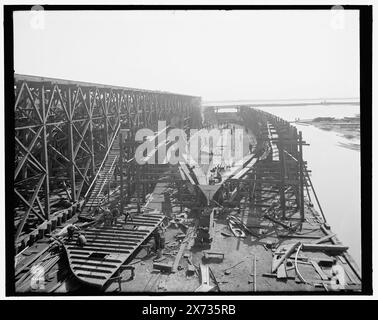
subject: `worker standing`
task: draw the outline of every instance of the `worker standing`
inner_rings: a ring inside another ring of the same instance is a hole
[[[80,233],[78,235],[77,241],[77,245],[81,247],[83,247],[87,242],[87,241],[84,235]]]
[[[124,223],[126,224],[128,219],[130,218],[131,221],[133,221],[131,213],[127,210],[122,214],[125,216]]]
[[[78,227],[71,224],[72,225],[67,226],[67,230],[68,240],[72,240],[75,232],[76,230],[80,230],[79,229]]]
[[[157,259],[161,258],[162,253],[162,249],[164,249],[165,245],[165,238],[163,234],[163,231],[160,227],[156,229],[153,234],[155,247],[155,250],[157,254],[156,260]]]
[[[105,207],[104,211],[104,215],[105,225],[108,226],[112,225],[113,218],[112,214],[109,209],[108,207]]]
[[[117,223],[117,219],[119,215],[119,211],[118,208],[114,207],[116,208],[113,208],[111,212],[112,216],[112,225],[116,225]]]
[[[218,183],[221,182],[222,178],[219,168],[217,168],[216,173],[216,177],[218,181]]]

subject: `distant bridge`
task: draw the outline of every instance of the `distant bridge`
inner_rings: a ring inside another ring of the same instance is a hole
[[[331,99],[299,99],[265,100],[244,100],[214,101],[202,102],[202,109],[211,108],[234,108],[243,106],[252,107],[293,107],[300,106],[321,105],[325,106],[344,105],[360,105],[360,98],[333,98]]]

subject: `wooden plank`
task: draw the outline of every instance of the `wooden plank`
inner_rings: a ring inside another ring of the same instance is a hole
[[[180,175],[183,181],[184,179],[184,181],[187,180],[188,180],[185,174],[184,173],[182,168],[180,167],[178,167]]]
[[[174,273],[176,272],[180,261],[184,251],[186,249],[187,243],[188,242],[182,242],[180,247],[179,251],[176,256],[173,264],[172,271]]]
[[[212,291],[215,287],[215,286],[210,284],[210,275],[209,266],[207,265],[200,264],[201,280],[201,285],[194,291],[197,292],[207,292]]]
[[[348,248],[347,246],[340,245],[336,245],[318,244],[309,243],[307,244],[303,244],[302,248],[304,249],[302,250],[317,251],[324,251],[343,252],[349,249]]]
[[[32,255],[32,258],[28,260],[24,263],[23,263],[21,267],[16,269],[15,276],[16,276],[26,269],[29,266],[34,262],[47,251],[51,248],[51,245],[47,245],[46,247],[34,255]]]
[[[277,274],[269,273],[263,273],[262,276],[265,277],[273,278],[277,278]],[[291,280],[295,280],[297,278],[294,276],[287,276],[286,278]]]
[[[346,259],[342,256],[340,256],[342,255],[338,256],[339,260],[344,264],[348,264],[347,263]]]
[[[292,244],[281,257],[277,258],[276,259],[275,263],[272,266],[272,273],[274,273],[278,268],[284,261],[284,260],[292,254],[296,248],[300,243],[301,242],[297,242],[297,243]]]
[[[359,267],[354,260],[349,254],[348,252],[344,252],[343,255],[343,256],[346,260],[349,266],[352,270],[353,272],[358,278],[360,280],[362,279],[361,274],[360,268]]]
[[[325,228],[324,224],[320,226],[322,231],[327,235],[330,235],[331,233],[330,231]],[[330,239],[332,243],[336,245],[340,243],[339,242],[335,237],[331,237]]]
[[[196,184],[192,177],[191,176],[190,172],[189,171],[189,170],[184,162],[179,162],[179,164],[184,173],[192,185],[195,185]]]
[[[286,263],[283,263],[278,267],[277,272],[277,278],[280,279],[286,279],[287,277],[286,269],[285,264]]]
[[[329,280],[329,278],[323,271],[316,261],[310,260],[311,263],[323,281],[324,280]]]
[[[313,242],[311,243],[315,244],[319,244],[328,240],[329,240],[335,236],[335,235],[336,234],[332,233]]]
[[[287,229],[292,230],[293,230],[293,228],[283,223],[282,222],[275,219],[266,214],[265,213],[264,218],[265,218],[277,224],[282,226]]]
[[[280,238],[292,238],[309,239],[319,239],[319,236],[313,235],[306,235],[290,234],[282,234],[277,236]],[[314,241],[313,243],[315,243]]]
[[[358,284],[360,283],[356,278],[354,274],[354,273],[349,270],[347,269],[349,268],[344,268],[345,273],[350,280],[351,283],[354,284]]]

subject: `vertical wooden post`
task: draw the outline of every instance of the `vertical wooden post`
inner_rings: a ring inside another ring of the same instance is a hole
[[[300,168],[299,167],[299,160],[298,143],[299,139],[297,130],[298,129],[294,128],[294,131],[292,139],[293,139],[292,152],[291,154],[294,156],[297,161],[296,164],[296,168]],[[295,196],[296,204],[297,208],[300,208],[301,204],[300,203],[300,198],[299,185],[297,184],[294,186],[295,190]],[[299,182],[299,176],[298,174],[300,170],[298,169],[298,170],[295,175],[293,175],[294,180],[297,182]]]
[[[50,171],[48,157],[47,133],[47,129],[46,124],[47,117],[45,105],[45,96],[44,85],[42,85],[40,91],[41,89],[41,104],[42,108],[43,130],[43,157],[44,165],[46,172],[44,188],[45,198],[45,216],[46,220],[49,220],[50,210],[50,200],[49,196],[50,192]],[[55,94],[52,90],[51,95]]]
[[[286,217],[286,208],[285,189],[285,167],[284,156],[283,141],[281,135],[279,138],[279,155],[280,181],[281,179],[280,188],[280,204],[282,212],[282,218],[285,219]]]
[[[184,211],[183,210],[182,197],[182,186],[181,182],[178,182],[178,192],[179,196],[180,208],[180,212]]]
[[[136,166],[136,182],[135,182],[137,198],[137,212],[139,213],[141,212],[140,203],[140,187],[139,183],[140,179],[140,167],[137,163]]]
[[[132,193],[132,184],[133,186],[135,176],[134,175],[134,166],[133,162],[129,163],[127,162],[126,171],[127,191],[127,203],[129,203]],[[126,162],[128,160],[131,153],[134,148],[130,147],[129,142],[129,136],[127,140],[128,143],[126,147],[127,147],[127,152],[125,152],[125,158]]]
[[[124,212],[124,194],[123,175],[123,135],[121,130],[119,137],[119,147],[120,151],[119,158],[119,165],[120,183],[120,213],[123,214]]]
[[[106,173],[108,181],[107,186],[107,193],[108,203],[110,203],[110,185],[111,177],[107,176],[110,174],[108,173]]]
[[[90,117],[89,119],[90,123],[89,125],[90,139],[89,138],[90,145],[89,145],[91,153],[91,173],[93,177],[95,174],[96,169],[95,164],[94,148],[93,129],[93,111],[95,106],[96,100],[96,96],[97,88],[94,92],[93,101],[93,105],[91,102],[91,98],[90,94],[92,89],[88,89],[87,93],[88,97],[88,102]]]
[[[144,181],[142,184],[142,202],[145,203],[146,201],[146,195],[147,191],[146,190],[148,186],[148,182]],[[147,161],[144,166],[146,168],[143,171],[142,180],[148,180],[149,178],[148,170],[148,166]]]
[[[256,199],[255,194],[256,196],[257,178],[257,171],[258,170],[254,169],[254,179],[255,181],[253,183],[253,188],[251,196],[252,196],[251,200],[252,206],[255,207]],[[255,208],[254,208],[254,212],[256,211]]]
[[[70,166],[69,170],[71,182],[71,200],[76,203],[76,188],[75,173],[74,160],[75,162],[74,155],[74,148],[73,127],[73,112],[71,92],[71,88],[69,86],[68,91],[68,113],[69,117],[68,121],[68,125],[69,147],[69,154]]]
[[[108,106],[106,98],[106,91],[105,89],[103,95],[104,113],[104,117],[103,122],[104,120],[105,138],[105,153],[106,153],[109,147],[109,140],[108,133],[109,135],[108,124]]]
[[[303,132],[299,131],[299,160],[300,180],[300,216],[302,221],[304,221],[304,191],[303,170],[303,152],[302,137],[302,133]]]

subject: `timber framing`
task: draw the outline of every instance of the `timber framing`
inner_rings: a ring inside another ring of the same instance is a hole
[[[99,168],[107,155],[111,144],[120,130],[128,130],[128,141],[133,141],[137,130],[143,128],[157,130],[159,120],[176,127],[198,127],[201,121],[200,110],[201,99],[197,97],[164,92],[105,85],[16,74],[14,79],[15,151],[14,193],[15,197],[14,210],[15,232],[15,242],[18,243],[21,237],[49,221],[59,207],[53,204],[60,201],[66,201],[70,206],[82,200],[95,179]],[[136,170],[129,170],[130,175],[137,174]]]

